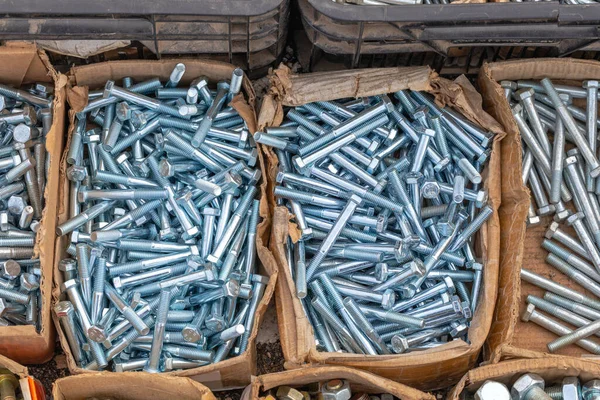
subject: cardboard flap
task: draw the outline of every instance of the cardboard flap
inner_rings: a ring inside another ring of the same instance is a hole
[[[258,398],[261,391],[269,390],[283,385],[296,387],[308,384],[314,382],[323,382],[333,379],[344,379],[349,381],[353,394],[364,392],[371,394],[389,393],[402,400],[434,400],[434,396],[364,371],[337,366],[319,366],[315,367],[308,367],[295,370],[263,375],[256,378],[253,382],[253,388],[252,399]]]
[[[74,376],[58,379],[53,386],[52,396],[56,400],[81,400],[91,398],[115,398],[131,400],[146,400],[150,399],[157,400],[215,400],[214,396],[210,390],[201,384],[190,379],[138,372],[126,372],[117,374],[111,373],[100,373]]]

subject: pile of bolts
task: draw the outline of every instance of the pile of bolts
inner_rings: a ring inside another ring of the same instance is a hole
[[[53,87],[45,83],[37,83],[21,89],[17,89],[0,84],[0,258],[0,326],[23,325],[34,325],[39,330],[39,318],[42,302],[40,291],[41,272],[39,258],[33,258],[37,232],[40,226],[44,204],[44,194],[49,164],[49,160],[45,146],[45,136],[50,131],[52,124]]]
[[[591,380],[587,382],[582,386],[578,377],[565,377],[560,384],[551,386],[546,386],[544,379],[536,373],[528,373],[519,377],[512,386],[510,391],[506,385],[500,382],[489,380],[484,382],[476,392],[474,396],[475,400],[526,400],[530,399],[543,400],[597,400],[600,396],[600,380]],[[467,398],[472,398],[469,394],[465,394]]]
[[[275,192],[279,204],[289,206],[300,232],[300,241],[287,243],[289,267],[295,280],[295,291],[315,332],[318,349],[322,351],[380,355],[425,350],[459,338],[466,341],[471,318],[478,304],[484,267],[473,253],[473,236],[493,213],[486,190],[482,190],[482,169],[491,152],[492,135],[450,108],[439,108],[428,94],[414,91],[394,92],[397,105],[386,95],[354,100],[312,103],[290,109],[283,124],[255,134],[255,141],[275,148],[280,165]]]
[[[575,344],[594,354],[600,354],[600,345],[588,338],[600,332],[600,254],[600,206],[599,202],[600,186],[597,179],[600,174],[600,165],[597,154],[597,133],[600,122],[597,117],[599,81],[584,81],[581,87],[554,85],[549,78],[538,81],[501,82],[520,132],[523,144],[523,181],[530,189],[532,196],[527,223],[531,226],[541,224],[541,217],[554,215],[541,246],[549,253],[545,261],[599,299],[593,298],[526,269],[520,270],[522,279],[547,291],[542,298],[530,294],[527,298],[528,305],[522,316],[522,321],[530,321],[556,334],[558,338],[547,344],[549,351],[554,353],[568,345]],[[561,228],[562,223],[574,228],[576,237]],[[585,108],[576,107],[573,103],[575,99],[587,102]],[[552,142],[549,133],[553,136]]]
[[[87,105],[77,116],[66,159],[70,191],[69,219],[57,227],[57,235],[70,235],[69,257],[60,261],[63,280],[61,290],[69,300],[56,303],[55,309],[75,363],[86,369],[103,370],[112,362],[114,371],[141,370],[155,372],[192,368],[218,362],[245,352],[254,325],[256,310],[269,280],[256,270],[256,231],[259,218],[258,182],[262,172],[256,168],[257,150],[242,118],[228,104],[240,91],[244,74],[239,68],[234,71],[230,82],[219,81],[216,92],[210,90],[206,77],[198,77],[185,87],[178,87],[186,66],[178,64],[165,84],[157,78],[137,83],[124,77],[121,88],[109,80],[103,90],[92,91]]]
[[[326,382],[315,382],[305,386],[296,388],[288,386],[280,386],[262,394],[260,398],[266,400],[309,400],[313,399],[324,400],[392,400],[395,398],[391,394],[371,395],[364,393],[357,393],[353,394],[350,384],[347,380],[337,379],[333,379]]]

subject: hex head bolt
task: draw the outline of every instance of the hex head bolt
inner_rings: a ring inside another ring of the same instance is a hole
[[[544,78],[540,82],[553,104],[564,124],[590,168],[590,176],[596,178],[600,173],[600,164],[594,153],[590,147],[589,143],[579,129],[571,114],[560,98],[550,79]]]
[[[512,398],[516,400],[551,400],[550,396],[546,394],[544,390],[545,386],[544,380],[538,374],[525,374],[518,379],[514,384],[511,390]]]
[[[78,283],[74,278],[70,280],[66,281],[61,285],[61,291],[66,292],[71,302],[74,307],[78,317],[81,326],[87,338],[88,332],[92,326],[85,304],[81,296],[77,287]]]
[[[576,314],[568,310],[548,301],[532,295],[527,295],[527,303],[535,305],[539,309],[547,313],[552,316],[559,318],[560,320],[568,323],[576,327],[582,327],[587,325],[591,323],[592,321]],[[595,336],[600,336],[600,334],[596,333]]]
[[[241,199],[226,227],[221,238],[217,239],[219,242],[213,251],[207,258],[208,261],[214,263],[218,263],[228,246],[241,223],[243,218],[252,204],[257,192],[257,188],[251,185]]]
[[[549,158],[550,154],[547,154],[525,121],[521,113],[522,109],[520,105],[517,105],[512,108],[512,113],[520,131],[521,137],[538,163],[545,175],[551,176],[551,162]]]
[[[563,263],[569,268],[574,268],[584,273],[588,278],[592,278],[596,282],[600,283],[600,275],[591,264],[588,263],[584,260],[567,250],[562,248],[555,243],[545,238],[542,243],[542,248],[552,253],[548,256],[553,256],[551,261],[548,259],[549,262],[554,262],[554,258],[559,262]]]
[[[347,297],[342,301],[347,311],[357,325],[371,341],[376,347],[380,354],[392,354],[385,343],[377,333],[353,299]]]
[[[598,112],[597,108],[598,104],[598,89],[600,85],[600,82],[596,80],[588,80],[583,82],[583,88],[587,90],[586,127],[587,137],[590,149],[596,155],[597,146]],[[586,187],[589,192],[595,192],[595,181],[591,175],[591,170],[589,166],[586,166]]]
[[[269,281],[268,278],[263,276],[254,274],[252,277],[253,288],[252,289],[253,294],[244,324],[245,330],[240,340],[239,347],[241,355],[247,348],[252,331],[254,327],[257,307],[259,302],[263,295]]]
[[[203,118],[191,141],[192,146],[197,148],[203,143],[208,133],[212,126],[214,120],[226,101],[230,86],[224,83],[219,83],[217,93],[210,106]]]
[[[597,400],[600,396],[600,380],[595,379],[587,382],[583,386],[581,392],[583,400]]]
[[[81,295],[87,308],[91,307],[92,293],[92,283],[91,279],[89,262],[91,249],[90,246],[84,243],[76,244],[77,265],[78,277],[81,289]]]
[[[331,229],[321,244],[315,256],[311,260],[306,271],[306,278],[309,282],[314,274],[320,266],[321,263],[325,258],[339,237],[342,230],[346,225],[351,216],[353,215],[357,207],[362,203],[362,199],[356,195],[352,195]]]
[[[597,320],[574,330],[570,333],[563,336],[547,344],[548,349],[552,354],[564,347],[579,341],[597,333],[600,331],[600,320]]]
[[[82,350],[76,333],[76,329],[74,319],[74,306],[68,301],[60,301],[54,305],[54,311],[59,320],[60,323],[67,340],[73,356],[76,363],[80,364],[85,360],[85,356]]]
[[[591,259],[592,263],[596,269],[600,272],[600,253],[597,248],[593,240],[584,224],[583,225],[582,218],[584,218],[583,213],[577,213],[570,216],[567,220],[569,225],[573,226],[584,247],[585,247]],[[595,232],[598,234],[599,232]]]
[[[520,101],[527,115],[529,121],[533,129],[538,140],[547,155],[552,154],[552,149],[547,135],[544,131],[540,118],[534,106],[533,97],[535,93],[533,89],[521,89],[515,94]]]
[[[61,236],[65,235],[82,226],[95,218],[99,215],[105,212],[115,205],[115,201],[104,201],[93,206],[74,217],[61,224],[57,228],[57,234]]]
[[[572,331],[568,327],[545,315],[537,311],[535,305],[529,303],[521,318],[523,322],[533,322],[538,325],[547,330],[558,335],[569,335]],[[600,354],[600,346],[590,340],[585,339],[581,339],[575,343],[580,347],[594,354]]]
[[[522,279],[536,286],[573,301],[592,308],[596,310],[600,310],[600,302],[590,298],[578,292],[563,286],[557,283],[532,272],[522,268],[520,275]]]
[[[174,88],[178,85],[182,78],[185,73],[186,69],[185,64],[181,63],[177,63],[172,71],[166,84],[165,85],[166,88]]]
[[[167,290],[163,290],[160,294],[158,308],[156,314],[156,322],[155,322],[153,338],[150,355],[147,363],[144,368],[144,372],[156,373],[160,372],[160,360],[163,349],[163,345],[165,332],[165,327],[167,320],[167,316],[171,301],[171,293]]]

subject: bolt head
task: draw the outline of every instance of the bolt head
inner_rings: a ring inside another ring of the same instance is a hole
[[[567,224],[570,226],[574,224],[579,220],[580,220],[584,219],[585,215],[581,212],[578,212],[571,215],[567,218]]]
[[[439,172],[443,170],[449,165],[450,165],[450,161],[451,161],[449,157],[443,157],[434,167],[434,171]]]
[[[454,283],[450,277],[444,277],[443,279],[447,287],[447,292],[451,294],[455,294],[456,292],[456,288],[454,284]]]
[[[115,82],[110,80],[106,82],[103,94],[103,98],[107,98],[111,96],[112,95],[112,91],[115,85]]]
[[[551,204],[549,204],[547,205],[542,207],[538,209],[538,215],[543,216],[551,214],[555,211],[555,206]]]
[[[589,381],[583,385],[582,390],[582,394],[584,399],[591,398],[595,395],[599,395],[600,393],[600,380],[596,379],[594,380]]]
[[[421,192],[423,197],[429,199],[435,198],[439,195],[440,191],[440,186],[438,182],[434,180],[426,180],[421,187]]]
[[[517,104],[512,107],[512,114],[515,116],[521,116],[523,111],[523,106],[522,108],[521,104]]]
[[[400,295],[402,299],[407,299],[411,298],[416,294],[416,290],[417,288],[413,285],[409,283],[409,284],[402,285],[399,290]]]
[[[404,353],[409,347],[407,340],[403,335],[397,334],[392,337],[391,342],[392,349],[395,353],[400,354]]]
[[[475,202],[477,208],[481,208],[486,204],[487,204],[489,197],[487,190],[482,190],[477,192],[477,194]]]
[[[293,165],[294,164],[298,170],[302,172],[303,171],[307,168],[307,166],[302,159],[302,157],[298,155],[297,155],[292,158]]]
[[[3,262],[0,270],[3,277],[10,280],[16,279],[21,273],[21,265],[17,262],[14,260],[8,260],[4,262]]]
[[[530,226],[535,226],[540,224],[541,222],[541,221],[540,217],[536,215],[537,216],[529,216],[527,220],[527,225]]]
[[[24,196],[20,195],[12,195],[8,200],[8,210],[11,214],[20,216],[23,210],[27,205],[27,203]]]
[[[507,387],[503,384],[499,382],[493,381],[488,380],[483,383],[477,391],[474,396],[475,400],[511,400],[511,396],[509,391]]]
[[[436,225],[436,227],[441,236],[447,237],[451,235],[455,228],[454,224],[446,219],[445,218],[441,218]]]
[[[73,165],[68,168],[67,169],[66,174],[67,178],[71,181],[78,182],[82,182],[87,176],[87,170],[85,167],[77,165]]]
[[[73,279],[72,279],[65,281],[61,286],[61,292],[67,291],[68,289],[77,287],[78,283],[77,280]]]
[[[466,335],[468,331],[468,326],[464,323],[460,323],[453,327],[453,328],[449,333],[453,338],[457,338]]]
[[[392,289],[388,289],[383,292],[381,306],[382,304],[383,309],[388,310],[389,310],[394,306],[396,299],[396,295],[394,290]]]
[[[127,102],[119,102],[115,107],[115,114],[117,118],[121,121],[126,121],[130,119],[132,114],[132,110],[130,106]]]
[[[586,89],[593,88],[599,88],[600,86],[600,82],[597,80],[587,80],[582,82],[582,87]]]
[[[163,158],[159,163],[159,171],[162,176],[165,177],[169,178],[174,176],[175,174],[175,169],[171,161],[165,158]]]
[[[568,209],[564,209],[560,211],[556,211],[554,218],[554,221],[558,222],[562,222],[563,221],[567,218],[569,217],[570,213]]]
[[[61,301],[57,303],[56,303],[54,307],[54,310],[58,318],[59,317],[68,317],[68,316],[73,314],[74,312],[74,308],[71,302],[67,301]]]
[[[532,88],[527,88],[519,90],[515,94],[516,98],[520,101],[523,101],[534,96],[535,92]]]
[[[199,342],[202,339],[203,335],[200,329],[197,328],[191,325],[187,325],[183,328],[182,333],[183,337],[186,342],[195,343]]]
[[[423,178],[423,174],[419,172],[410,172],[405,175],[405,180],[407,184],[414,184],[419,185]]]
[[[522,376],[515,382],[511,390],[511,395],[514,400],[524,400],[527,394],[532,388],[537,387],[543,390],[545,387],[545,382],[539,375],[530,373]]]
[[[223,285],[223,289],[226,296],[230,298],[234,298],[238,296],[239,295],[240,287],[239,282],[235,280],[232,279],[228,281]]]
[[[562,386],[563,400],[579,400],[581,397],[581,387],[579,379],[573,376],[571,377],[565,377],[562,382]]]
[[[135,128],[139,129],[143,127],[147,124],[148,120],[146,115],[144,112],[137,110],[133,110],[132,109],[130,118],[131,122]]]
[[[104,342],[106,339],[106,332],[104,328],[96,325],[90,327],[87,332],[90,340],[100,343]]]
[[[38,278],[36,275],[28,273],[24,273],[19,276],[21,290],[22,289],[23,289],[28,292],[30,292],[38,289],[40,285]]]
[[[25,143],[30,140],[31,140],[34,135],[33,130],[37,128],[29,126],[25,124],[18,124],[13,130],[13,136],[14,140],[21,143]]]
[[[393,111],[394,111],[394,105],[391,100],[387,95],[383,95],[382,97],[381,95],[382,103],[383,103],[385,107],[387,112],[389,113]]]
[[[509,89],[513,91],[517,90],[518,87],[516,82],[512,81],[508,81],[506,80],[500,82],[500,86],[505,89]]]
[[[191,86],[195,86],[198,91],[203,88],[206,87],[208,87],[208,78],[204,76],[202,76],[193,81]]]
[[[226,325],[226,323],[223,316],[221,315],[216,314],[212,314],[207,319],[205,323],[206,328],[214,332],[219,332],[223,330]]]
[[[414,115],[413,113],[414,120],[418,120],[422,118],[426,118],[428,113],[429,113],[429,109],[427,106],[423,105],[420,106],[415,109]]]
[[[426,271],[424,264],[421,260],[417,258],[416,260],[411,261],[409,266],[411,270],[415,277],[422,277],[425,275]]]
[[[375,275],[376,279],[380,282],[382,282],[388,279],[389,273],[389,267],[387,263],[377,263],[375,267]]]
[[[553,221],[545,233],[545,238],[550,239],[551,239],[555,236],[554,235],[559,228],[559,224],[557,222]]]
[[[569,154],[570,151],[566,153],[569,155],[565,160],[564,162],[565,166],[571,165],[573,164],[577,164],[578,161],[577,156]]]
[[[173,240],[177,238],[176,233],[176,231],[171,227],[165,229],[161,229],[159,232],[159,238],[162,240],[168,241],[169,240]]]
[[[69,258],[65,258],[67,259],[62,259],[59,263],[59,270],[63,272],[67,272],[76,271],[77,269],[77,265],[76,260]]]
[[[530,320],[531,316],[535,310],[535,305],[531,304],[528,304],[521,318],[521,319],[523,322],[527,322]]]

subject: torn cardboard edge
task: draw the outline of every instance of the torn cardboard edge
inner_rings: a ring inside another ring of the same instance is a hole
[[[556,336],[537,326],[523,326],[519,315],[521,304],[521,288],[520,269],[527,257],[527,262],[545,264],[544,259],[537,259],[538,254],[525,254],[525,246],[534,239],[527,236],[526,221],[530,199],[529,190],[522,182],[522,148],[519,130],[514,119],[509,105],[499,84],[503,80],[537,80],[548,77],[556,83],[564,83],[568,82],[577,84],[586,79],[600,79],[600,63],[591,60],[564,59],[549,59],[521,60],[484,64],[478,76],[478,83],[485,100],[485,108],[504,128],[507,136],[502,143],[502,206],[499,211],[501,226],[501,252],[499,280],[499,291],[505,294],[499,298],[486,347],[489,362],[499,362],[503,351],[509,345],[523,352],[529,352],[531,348],[546,350],[545,344]],[[584,351],[572,345],[564,349],[563,354],[575,355]],[[526,334],[525,329],[533,331],[530,341],[526,342],[521,338],[521,343],[514,343],[517,338]],[[555,279],[562,279],[562,283],[571,282],[568,278],[557,272]],[[555,272],[549,265],[548,272]],[[539,252],[545,253],[538,245]],[[543,240],[543,232],[538,241]]]
[[[221,80],[229,80],[235,67],[231,64],[215,61],[207,61],[196,59],[173,59],[155,61],[133,60],[108,62],[72,68],[69,78],[70,85],[67,96],[71,109],[69,115],[70,124],[67,141],[61,162],[61,172],[59,222],[65,221],[68,217],[67,213],[69,198],[69,185],[65,176],[66,168],[66,156],[74,127],[75,114],[87,104],[89,88],[100,88],[109,80],[120,81],[123,77],[132,76],[137,82],[156,77],[166,80],[177,63],[185,63],[186,71],[181,82],[187,83],[200,76],[207,76],[211,84]],[[218,363],[192,369],[168,372],[160,375],[187,377],[198,381],[210,376],[210,381],[206,384],[213,389],[223,389],[244,386],[250,382],[250,376],[256,374],[256,337],[263,317],[274,291],[277,278],[277,263],[267,247],[271,225],[271,211],[268,202],[264,155],[260,145],[258,145],[259,167],[263,174],[260,184],[260,214],[263,219],[257,227],[257,252],[260,262],[256,267],[265,269],[261,272],[269,275],[269,282],[257,310],[257,317],[250,337],[248,349],[245,353]],[[253,107],[255,96],[251,83],[248,78],[244,77],[242,88],[247,99],[242,95],[236,96],[230,104],[246,122],[251,133],[256,131],[256,114]],[[67,357],[67,362],[70,372],[74,374],[97,374],[106,372],[89,371],[78,367],[75,363],[59,323],[55,317],[55,323],[62,347]],[[59,288],[63,280],[57,264],[65,254],[67,239],[59,236],[56,245],[54,301],[58,301],[61,295]],[[214,372],[219,372],[219,377],[215,378]]]
[[[174,377],[161,374],[160,375],[141,372],[126,372],[118,374],[103,372],[95,374],[76,375],[58,379],[53,385],[52,396],[54,400],[77,400],[91,398],[125,398],[129,400],[146,400],[150,398],[157,400],[215,400],[213,393],[205,386],[188,378]]]
[[[582,383],[600,377],[600,364],[596,362],[570,357],[547,357],[543,358],[535,358],[511,360],[476,368],[468,372],[450,392],[447,397],[448,400],[457,400],[461,398],[461,394],[465,391],[473,394],[485,381],[490,380],[498,381],[505,384],[509,388],[522,375],[526,373],[535,373],[541,376],[546,382],[546,387],[561,383],[563,377],[572,376],[579,377]]]
[[[484,171],[484,187],[488,190],[494,214],[480,232],[477,253],[483,255],[485,266],[482,300],[475,314],[469,334],[471,345],[459,340],[422,352],[399,355],[375,356],[317,352],[312,329],[294,292],[294,282],[287,268],[285,245],[288,235],[297,239],[297,227],[290,221],[291,217],[286,207],[277,207],[273,195],[270,199],[274,212],[270,247],[280,267],[280,277],[276,291],[279,331],[287,369],[300,367],[305,363],[336,364],[359,368],[420,388],[429,390],[454,384],[476,361],[477,356],[487,336],[491,323],[496,297],[500,239],[500,228],[497,210],[500,204],[500,143],[505,134],[500,124],[482,110],[482,98],[464,76],[453,82],[441,78],[427,67],[396,68],[341,71],[295,75],[284,65],[271,74],[271,86],[263,101],[258,124],[259,129],[281,124],[284,116],[284,106],[299,105],[311,102],[373,95],[407,89],[427,91],[434,94],[439,105],[451,105],[472,121],[486,128],[495,134],[490,161]],[[278,167],[277,157],[270,148],[265,148],[269,185],[273,188]]]
[[[261,392],[281,386],[285,386],[300,387],[315,382],[324,382],[334,379],[343,379],[349,381],[353,394],[363,393],[374,394],[388,393],[402,400],[434,400],[436,397],[405,385],[381,377],[365,371],[339,366],[305,366],[303,368],[253,377],[251,387],[250,399],[259,399]]]
[[[39,256],[42,275],[40,286],[42,301],[40,316],[41,320],[39,333],[34,326],[13,326],[0,328],[0,353],[20,362],[30,364],[43,363],[52,358],[54,351],[55,335],[51,319],[51,293],[53,277],[54,250],[58,173],[58,162],[62,148],[65,126],[65,92],[66,78],[54,70],[46,54],[33,45],[19,42],[13,42],[8,45],[0,47],[0,54],[6,61],[0,67],[0,75],[5,83],[18,87],[33,82],[54,83],[54,100],[52,105],[53,123],[46,137],[46,148],[50,155],[50,166],[47,183],[43,194],[45,202],[42,214],[40,229],[36,235],[35,254]]]

